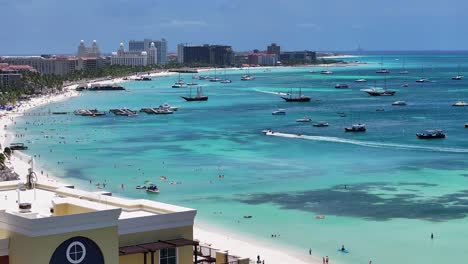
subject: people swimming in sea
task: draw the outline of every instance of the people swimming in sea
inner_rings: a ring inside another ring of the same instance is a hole
[[[344,246],[343,244],[340,250],[343,252],[346,250]]]

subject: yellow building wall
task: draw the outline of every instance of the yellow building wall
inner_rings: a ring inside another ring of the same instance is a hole
[[[123,235],[119,236],[120,246],[125,246],[136,245],[145,243],[156,242],[159,240],[168,240],[180,238],[193,239],[193,225],[184,227],[145,232]],[[179,261],[177,262],[180,264],[193,264],[193,246],[184,246],[177,249]],[[125,264],[138,263],[136,262],[127,262],[127,258],[122,258],[122,255],[120,258],[121,261],[120,264]],[[159,263],[159,252],[155,252],[155,263]],[[141,260],[143,261],[143,254],[135,254],[141,256]],[[148,254],[148,264],[150,259]],[[129,255],[133,257],[135,255]]]
[[[97,211],[89,208],[78,206],[71,204],[64,203],[62,204],[54,204],[54,216],[60,216],[78,214],[92,212],[93,212]]]
[[[65,241],[73,237],[80,236],[86,237],[94,241],[99,247],[104,257],[105,263],[118,263],[119,259],[118,252],[118,238],[117,227],[110,227],[106,228],[67,233],[55,235],[36,237],[29,237],[16,233],[12,233],[10,237],[10,248],[9,250],[10,264],[46,264],[50,262],[50,259],[56,249]]]

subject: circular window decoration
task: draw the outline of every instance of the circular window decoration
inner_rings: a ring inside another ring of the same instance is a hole
[[[70,244],[67,248],[66,253],[66,257],[69,262],[73,264],[78,264],[82,262],[85,259],[86,255],[86,248],[84,244],[80,242],[76,241],[71,243]]]

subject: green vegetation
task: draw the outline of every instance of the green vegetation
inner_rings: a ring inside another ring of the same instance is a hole
[[[13,85],[0,86],[0,105],[5,105],[9,103],[16,103],[18,99],[22,96],[27,95],[42,94],[51,92],[60,91],[63,85],[63,79],[58,76],[52,75],[44,75],[39,73],[31,72],[26,72],[28,73],[23,73],[21,82],[19,84]]]

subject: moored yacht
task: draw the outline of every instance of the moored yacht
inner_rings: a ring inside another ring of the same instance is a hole
[[[242,81],[247,81],[256,79],[254,78],[256,77],[249,75],[243,75],[241,78]]]
[[[396,92],[396,91],[384,89],[377,87],[373,87],[369,89],[366,89],[362,90],[372,96],[393,96]]]
[[[421,83],[429,82],[429,79],[425,78],[421,78],[417,80],[416,81],[416,82]]]
[[[355,82],[362,83],[363,82],[367,82],[367,80],[365,79],[359,79],[355,80]]]
[[[465,77],[462,75],[459,75],[452,77],[452,80],[461,80]]]
[[[354,124],[350,127],[345,127],[345,132],[366,132],[367,129],[365,124],[360,124],[360,123],[358,124]]]
[[[319,121],[315,123],[312,125],[315,127],[328,127],[329,125],[329,123],[325,121]]]
[[[452,106],[461,107],[468,106],[468,103],[464,101],[458,101],[453,104],[452,105]]]
[[[383,74],[387,74],[391,72],[387,69],[382,68],[382,69],[377,70],[376,73]]]
[[[333,74],[333,72],[329,70],[324,70],[319,73],[321,74],[328,75]]]
[[[433,139],[444,138],[446,137],[445,133],[441,130],[439,129],[435,129],[437,130],[426,130],[426,131],[421,133],[417,133],[416,136],[420,139]]]

